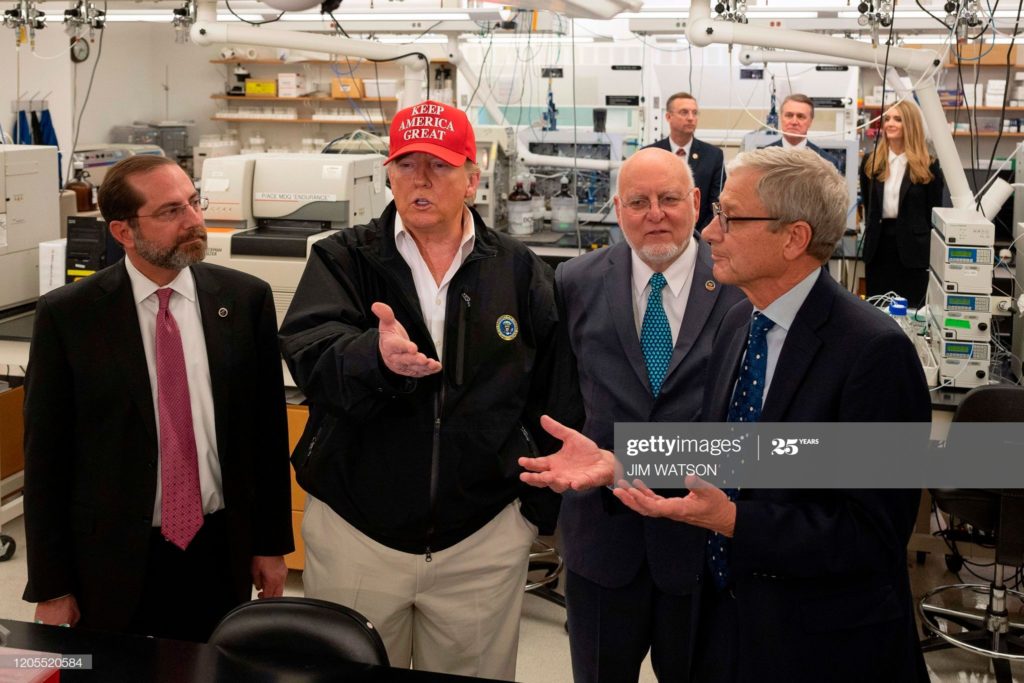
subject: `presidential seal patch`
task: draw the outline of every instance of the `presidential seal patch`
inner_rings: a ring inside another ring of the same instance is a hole
[[[498,336],[505,341],[513,341],[517,336],[519,331],[517,322],[513,316],[505,314],[499,317],[496,323],[496,328]]]

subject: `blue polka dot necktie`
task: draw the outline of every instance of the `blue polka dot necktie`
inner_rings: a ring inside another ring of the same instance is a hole
[[[746,351],[729,408],[727,420],[731,422],[755,422],[759,420],[762,407],[767,364],[767,332],[774,326],[774,322],[760,313],[755,313],[751,321]],[[712,578],[717,588],[724,589],[731,582],[729,559],[730,539],[717,533],[708,533],[707,563],[712,573]],[[730,500],[735,500],[739,489],[725,488],[723,490]]]
[[[650,290],[646,309],[641,328],[640,340],[648,375],[652,396],[658,396],[668,368],[673,348],[671,331],[662,301],[662,289],[668,284],[662,273],[654,273],[649,280]]]

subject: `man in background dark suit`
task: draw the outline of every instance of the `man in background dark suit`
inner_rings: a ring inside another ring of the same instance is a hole
[[[718,201],[719,194],[725,179],[723,168],[724,153],[718,148],[695,138],[694,134],[698,124],[699,111],[697,102],[693,95],[685,92],[679,92],[670,96],[666,104],[665,119],[669,126],[670,135],[648,146],[660,148],[686,158],[692,172],[694,185],[699,189],[701,197],[698,216],[695,224],[698,233],[712,220],[711,204]]]
[[[803,148],[809,149],[831,163],[841,174],[845,172],[837,158],[809,140],[807,134],[813,122],[815,111],[813,100],[804,94],[795,93],[786,97],[782,103],[780,127],[783,133],[781,138],[766,147]]]
[[[724,559],[703,572],[694,662],[694,681],[707,682],[928,681],[914,620],[905,554],[919,500],[919,492],[863,490],[739,490],[737,498],[694,477],[686,478],[689,496],[665,498],[636,483],[635,489],[622,481],[614,495],[639,513],[680,521],[709,530],[707,560]],[[707,376],[719,379],[706,385],[701,419],[710,422],[737,421],[729,407],[746,403],[761,422],[928,422],[931,415],[927,387],[912,343],[891,319],[838,286],[822,267],[843,232],[847,199],[844,181],[828,163],[810,151],[767,148],[739,155],[729,166],[729,178],[721,196],[721,213],[702,235],[711,246],[717,280],[739,286],[749,297],[727,313],[714,344]],[[544,426],[565,442],[556,456],[520,462],[531,471],[522,478],[539,486],[551,481],[574,488],[603,485],[616,479],[614,457],[578,434],[545,418]],[[766,367],[759,389],[747,397],[741,365],[754,365],[753,356]],[[759,340],[765,359],[747,350],[755,343],[757,329],[768,330]],[[717,555],[718,541],[726,547],[726,556]]]
[[[614,422],[686,422],[697,419],[713,335],[726,311],[743,296],[738,289],[721,285],[713,278],[709,247],[693,238],[693,226],[701,200],[685,161],[661,149],[639,150],[621,166],[614,203],[626,242],[561,263],[555,275],[561,323],[569,340],[571,375],[576,374],[585,412],[584,433],[604,448],[612,448]],[[571,651],[575,683],[637,681],[641,663],[650,648],[654,672],[662,681],[685,681],[688,675],[693,599],[703,555],[704,531],[696,527],[643,517],[626,509],[603,489],[564,493],[560,521],[563,554],[568,568],[566,590]],[[655,315],[649,307],[652,295],[660,299],[672,337],[665,339],[665,364],[661,369],[648,367],[641,342]],[[660,290],[651,280],[660,276]]]
[[[126,259],[98,273],[43,296],[38,304],[26,378],[25,425],[25,508],[29,578],[23,599],[37,603],[36,618],[41,622],[203,641],[226,611],[249,599],[254,583],[264,597],[281,596],[287,572],[282,556],[292,550],[287,431],[281,367],[272,295],[268,284],[240,272],[200,263],[207,248],[200,198],[187,174],[165,157],[138,156],[121,162],[109,172],[99,194],[99,205],[113,235],[124,247]]]

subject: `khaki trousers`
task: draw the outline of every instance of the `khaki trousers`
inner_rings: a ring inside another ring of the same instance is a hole
[[[530,548],[538,530],[521,515],[516,500],[476,533],[452,547],[433,553],[431,562],[425,562],[425,556],[401,552],[379,544],[355,529],[324,503],[308,495],[302,527],[305,550],[304,590],[307,597],[332,601],[350,607],[367,617],[381,634],[392,666],[506,680],[514,680],[519,634],[519,623]]]

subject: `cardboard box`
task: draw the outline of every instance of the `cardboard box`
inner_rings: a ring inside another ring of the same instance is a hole
[[[358,99],[364,97],[363,80],[359,78],[339,77],[341,78],[333,78],[331,82],[331,98],[347,99],[349,98]]]
[[[269,80],[247,79],[245,85],[245,94],[248,96],[277,96],[277,80]]]
[[[24,470],[23,437],[24,439],[23,410],[24,392],[22,387],[0,392],[0,477],[5,478]]]
[[[278,75],[277,84],[278,97],[299,97],[307,95],[314,89],[308,82],[304,75],[297,73],[282,73]]]

